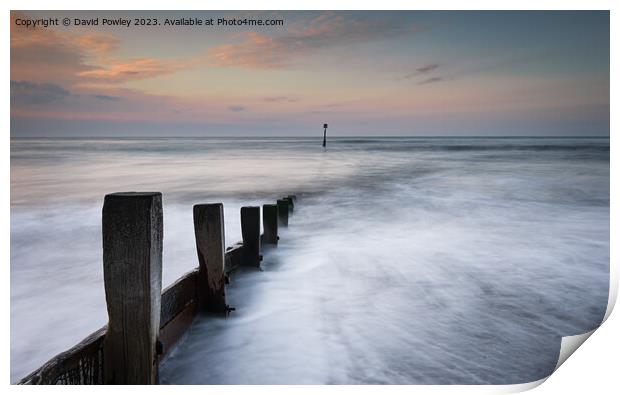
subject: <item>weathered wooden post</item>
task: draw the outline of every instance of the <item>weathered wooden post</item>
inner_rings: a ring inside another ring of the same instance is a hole
[[[263,204],[263,228],[264,232],[262,241],[266,244],[271,244],[278,245],[278,206],[274,204]]]
[[[291,196],[290,195],[288,196],[283,198],[284,201],[285,199],[288,203],[288,208],[289,214],[294,212],[294,202]]]
[[[156,345],[160,324],[163,226],[162,199],[161,192],[145,193],[128,192],[105,195],[102,218],[104,284],[109,319],[103,347],[104,375],[104,384],[157,384],[158,361],[156,350]]]
[[[225,297],[225,250],[224,229],[223,206],[221,202],[213,204],[198,204],[193,207],[193,214],[196,244],[199,261],[198,286],[199,303],[202,310],[211,312],[222,313],[228,312]]]
[[[247,206],[245,207],[241,207],[241,225],[243,244],[243,264],[253,266],[260,266],[261,257],[260,254],[260,207],[256,206]]]
[[[288,200],[283,199],[279,199],[277,200],[278,212],[278,222],[279,226],[288,227],[289,204]]]

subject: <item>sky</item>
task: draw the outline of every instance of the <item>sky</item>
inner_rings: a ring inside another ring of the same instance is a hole
[[[117,11],[12,11],[11,16],[11,137],[286,136],[322,135],[322,123],[328,123],[331,136],[609,136],[610,107],[609,12],[581,11],[524,12],[426,11],[341,11]],[[182,17],[243,19],[283,19],[283,26],[103,26],[103,18],[157,18],[159,23]],[[71,18],[71,26],[29,27],[17,25],[30,18]],[[99,26],[74,26],[74,19],[99,19]]]

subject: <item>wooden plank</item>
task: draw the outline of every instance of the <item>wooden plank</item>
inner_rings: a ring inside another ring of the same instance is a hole
[[[198,303],[193,301],[187,305],[172,319],[160,329],[159,340],[162,346],[161,353],[159,357],[160,362],[163,362],[168,356],[178,342],[190,327],[196,315],[198,308]]]
[[[243,243],[239,242],[227,248],[225,255],[225,271],[226,275],[231,273],[243,265],[244,249]]]
[[[107,329],[107,325],[91,334],[79,343],[71,348],[57,355],[48,361],[42,366],[28,375],[18,382],[18,384],[29,385],[47,385],[51,384],[64,383],[67,377],[70,372],[76,372],[72,375],[77,380],[66,382],[69,384],[102,384],[103,382],[101,361],[103,344]],[[88,372],[84,371],[84,361],[89,361],[90,368]]]
[[[219,313],[227,313],[227,307],[225,299],[225,251],[223,206],[220,202],[215,204],[200,204],[194,206],[194,223],[197,252],[199,260],[198,293],[201,310]]]
[[[197,301],[197,291],[198,269],[194,269],[178,279],[172,284],[167,287],[162,293],[161,302],[161,307],[160,328],[163,328],[167,323],[173,319],[185,309],[187,305]]]
[[[109,321],[108,328],[104,343],[104,383],[109,384],[157,384],[157,372],[156,342],[160,326],[163,224],[162,201],[162,193],[142,193],[128,192],[105,195],[102,219],[104,282]]]

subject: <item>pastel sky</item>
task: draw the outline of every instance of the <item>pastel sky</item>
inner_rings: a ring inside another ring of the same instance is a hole
[[[609,12],[377,12],[242,12],[107,11],[81,12],[16,11],[11,13],[11,136],[246,136],[255,135],[304,136],[322,134],[322,124],[328,122],[330,135],[419,135],[423,136],[494,135],[562,135],[609,136]],[[284,20],[284,26],[250,27],[80,27],[26,28],[15,25],[17,18],[119,18],[150,17],[159,19],[187,17],[218,18],[225,16]]]

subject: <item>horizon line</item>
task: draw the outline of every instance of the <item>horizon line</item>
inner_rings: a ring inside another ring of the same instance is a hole
[[[101,139],[105,138],[126,139],[175,139],[216,138],[220,139],[225,138],[316,138],[322,141],[322,136],[312,135],[291,136],[279,135],[251,135],[245,136],[241,135],[227,136],[218,135],[210,136],[113,136],[109,135],[87,136],[10,136],[10,139],[30,139],[34,138],[55,139],[63,139],[67,138],[78,139]],[[336,136],[329,136],[333,139],[352,138],[610,138],[610,135],[537,135],[444,135],[440,136],[432,135],[387,135],[383,136],[379,135],[338,135]]]

